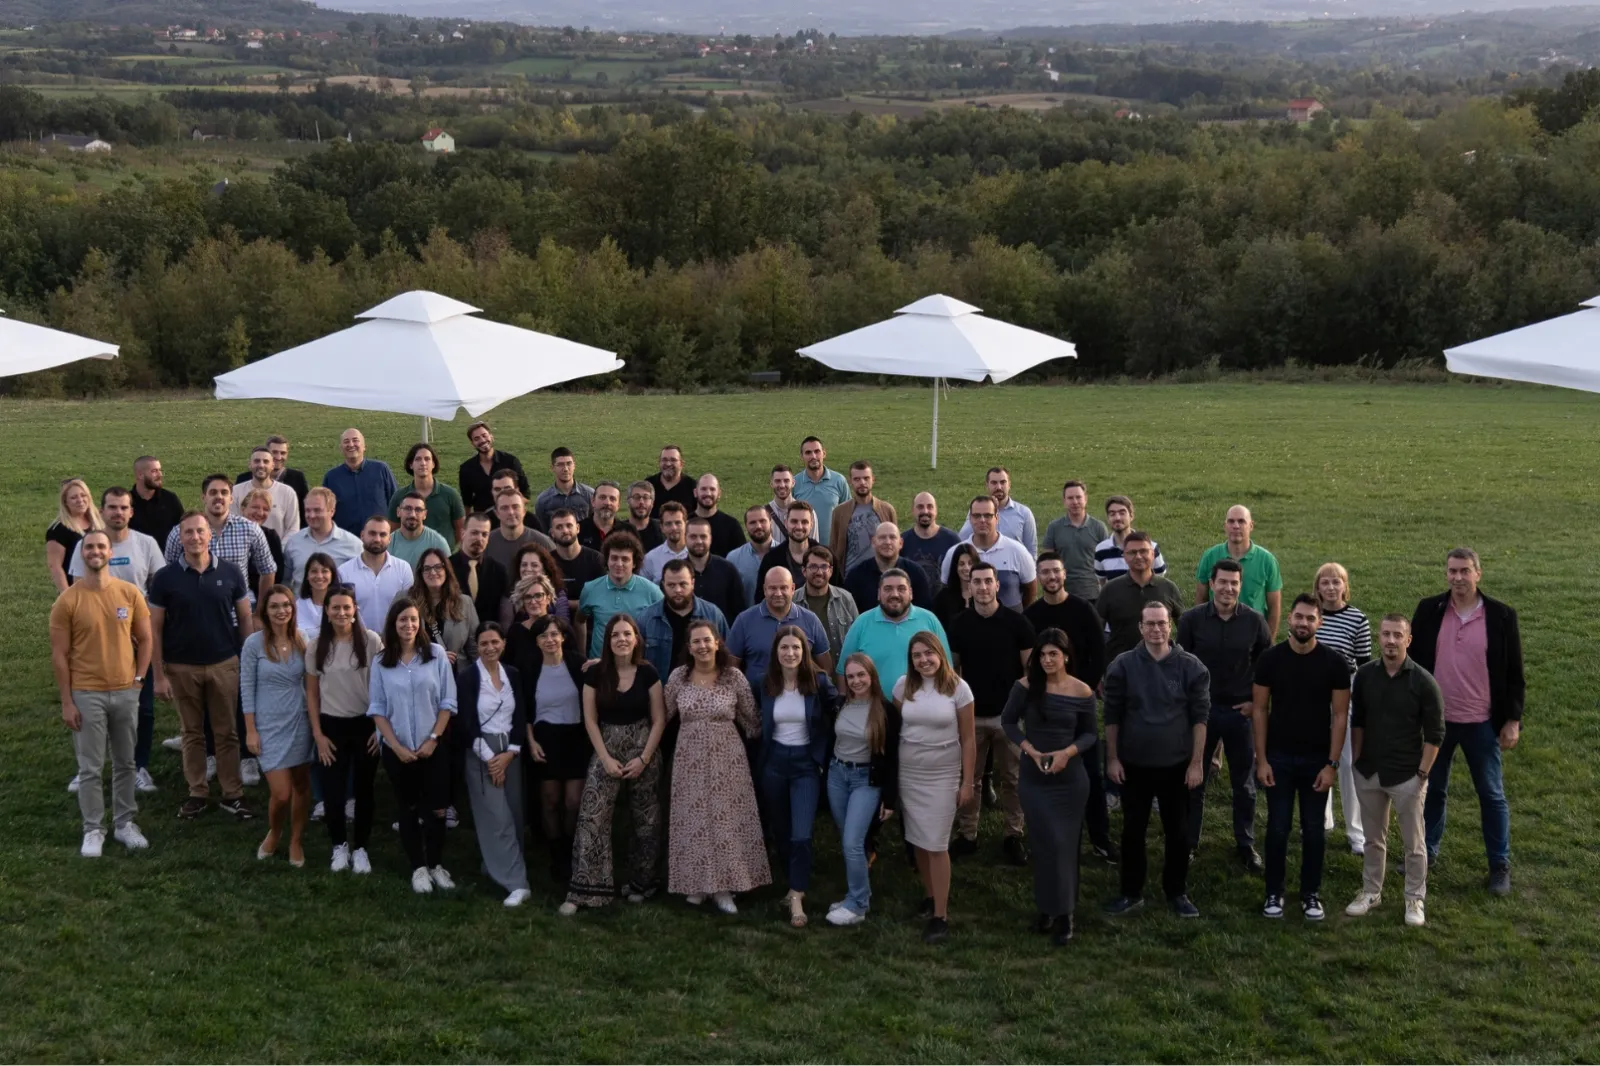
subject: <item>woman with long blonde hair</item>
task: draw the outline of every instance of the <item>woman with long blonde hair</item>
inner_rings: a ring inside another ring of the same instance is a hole
[[[289,823],[289,862],[296,867],[304,866],[303,836],[311,805],[310,764],[315,756],[304,687],[306,639],[296,623],[295,596],[290,587],[277,583],[261,598],[257,608],[258,629],[247,638],[239,654],[241,705],[245,726],[245,745],[250,755],[257,757],[270,792],[267,835],[257,850],[258,860],[273,856],[280,840],[284,821]]]
[[[62,480],[58,497],[58,515],[47,529],[45,536],[45,556],[52,581],[58,593],[65,591],[72,580],[65,570],[74,550],[84,533],[93,530],[103,530],[105,525],[87,484],[83,479],[74,477]]]
[[[896,794],[900,725],[899,712],[882,698],[879,676],[870,656],[855,652],[843,664],[844,700],[834,719],[834,748],[827,774],[827,794],[832,817],[839,830],[847,884],[847,896],[832,906],[825,917],[830,924],[841,926],[858,924],[866,919],[870,903],[869,863],[867,856],[867,839],[871,825],[889,816],[897,804]]]

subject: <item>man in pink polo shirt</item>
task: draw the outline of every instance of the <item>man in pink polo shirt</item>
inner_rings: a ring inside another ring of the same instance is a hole
[[[1445,807],[1452,760],[1458,747],[1464,754],[1478,796],[1489,871],[1487,886],[1497,896],[1511,893],[1509,844],[1510,822],[1502,775],[1502,753],[1515,747],[1519,739],[1525,692],[1522,651],[1517,614],[1511,607],[1479,592],[1481,566],[1475,551],[1460,546],[1447,553],[1448,592],[1421,600],[1413,617],[1411,657],[1434,676],[1443,694],[1445,738],[1431,772],[1424,814],[1429,865],[1436,860],[1445,825]]]

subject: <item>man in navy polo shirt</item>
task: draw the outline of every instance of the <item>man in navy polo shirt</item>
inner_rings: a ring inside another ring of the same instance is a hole
[[[805,633],[814,660],[821,671],[831,674],[832,664],[827,633],[821,621],[812,611],[794,602],[795,587],[792,575],[786,567],[778,566],[768,571],[764,579],[764,599],[738,615],[728,632],[725,647],[753,685],[759,685],[765,677],[773,643],[779,628],[785,625],[795,625]]]

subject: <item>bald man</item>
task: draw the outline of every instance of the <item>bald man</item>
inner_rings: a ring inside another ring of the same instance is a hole
[[[388,514],[390,502],[398,491],[398,485],[389,466],[380,460],[367,459],[364,436],[359,429],[349,428],[340,437],[340,449],[345,460],[325,473],[322,484],[334,493],[336,501],[334,521],[338,527],[358,536],[369,517]]]
[[[903,545],[902,534],[895,523],[886,520],[877,526],[871,537],[871,556],[848,570],[843,581],[843,588],[854,598],[858,611],[863,613],[879,606],[879,586],[882,574],[891,569],[904,569],[909,576],[912,604],[932,611],[934,593],[932,585],[922,568],[913,560],[902,555]]]
[[[696,506],[691,516],[705,519],[709,523],[711,534],[711,554],[723,559],[746,543],[745,532],[739,521],[732,516],[720,511],[721,491],[719,479],[714,474],[706,473],[698,479],[695,489]]]
[[[938,592],[941,564],[946,554],[961,541],[956,532],[940,525],[938,521],[938,504],[932,493],[922,491],[913,500],[914,523],[902,533],[901,553],[904,558],[916,564],[923,572],[935,594]]]
[[[1242,505],[1235,505],[1228,510],[1225,519],[1226,541],[1209,549],[1201,556],[1196,571],[1196,605],[1204,604],[1210,599],[1212,571],[1218,561],[1226,558],[1238,563],[1244,573],[1239,601],[1264,616],[1272,639],[1276,640],[1281,619],[1282,580],[1278,562],[1271,552],[1252,541],[1253,517],[1249,509]]]

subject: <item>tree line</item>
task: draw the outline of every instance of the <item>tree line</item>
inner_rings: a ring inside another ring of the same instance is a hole
[[[1445,346],[1569,310],[1600,290],[1600,129],[1595,115],[1567,126],[1560,108],[1480,100],[1419,124],[1385,112],[1364,123],[1201,125],[1170,119],[1135,122],[1094,114],[957,111],[906,121],[859,115],[836,119],[769,108],[624,115],[609,151],[558,164],[510,150],[468,151],[437,161],[393,144],[338,144],[285,166],[268,181],[143,180],[93,195],[0,169],[0,306],[126,344],[123,361],[71,370],[38,387],[204,385],[213,374],[350,324],[352,315],[405,288],[435,288],[507,320],[620,351],[627,383],[681,389],[743,382],[752,370],[781,370],[789,381],[825,376],[793,349],[885,316],[919,296],[944,291],[1008,320],[1073,339],[1081,376],[1164,374],[1213,363],[1229,369],[1436,360]],[[555,110],[553,120],[583,125],[584,110]]]

